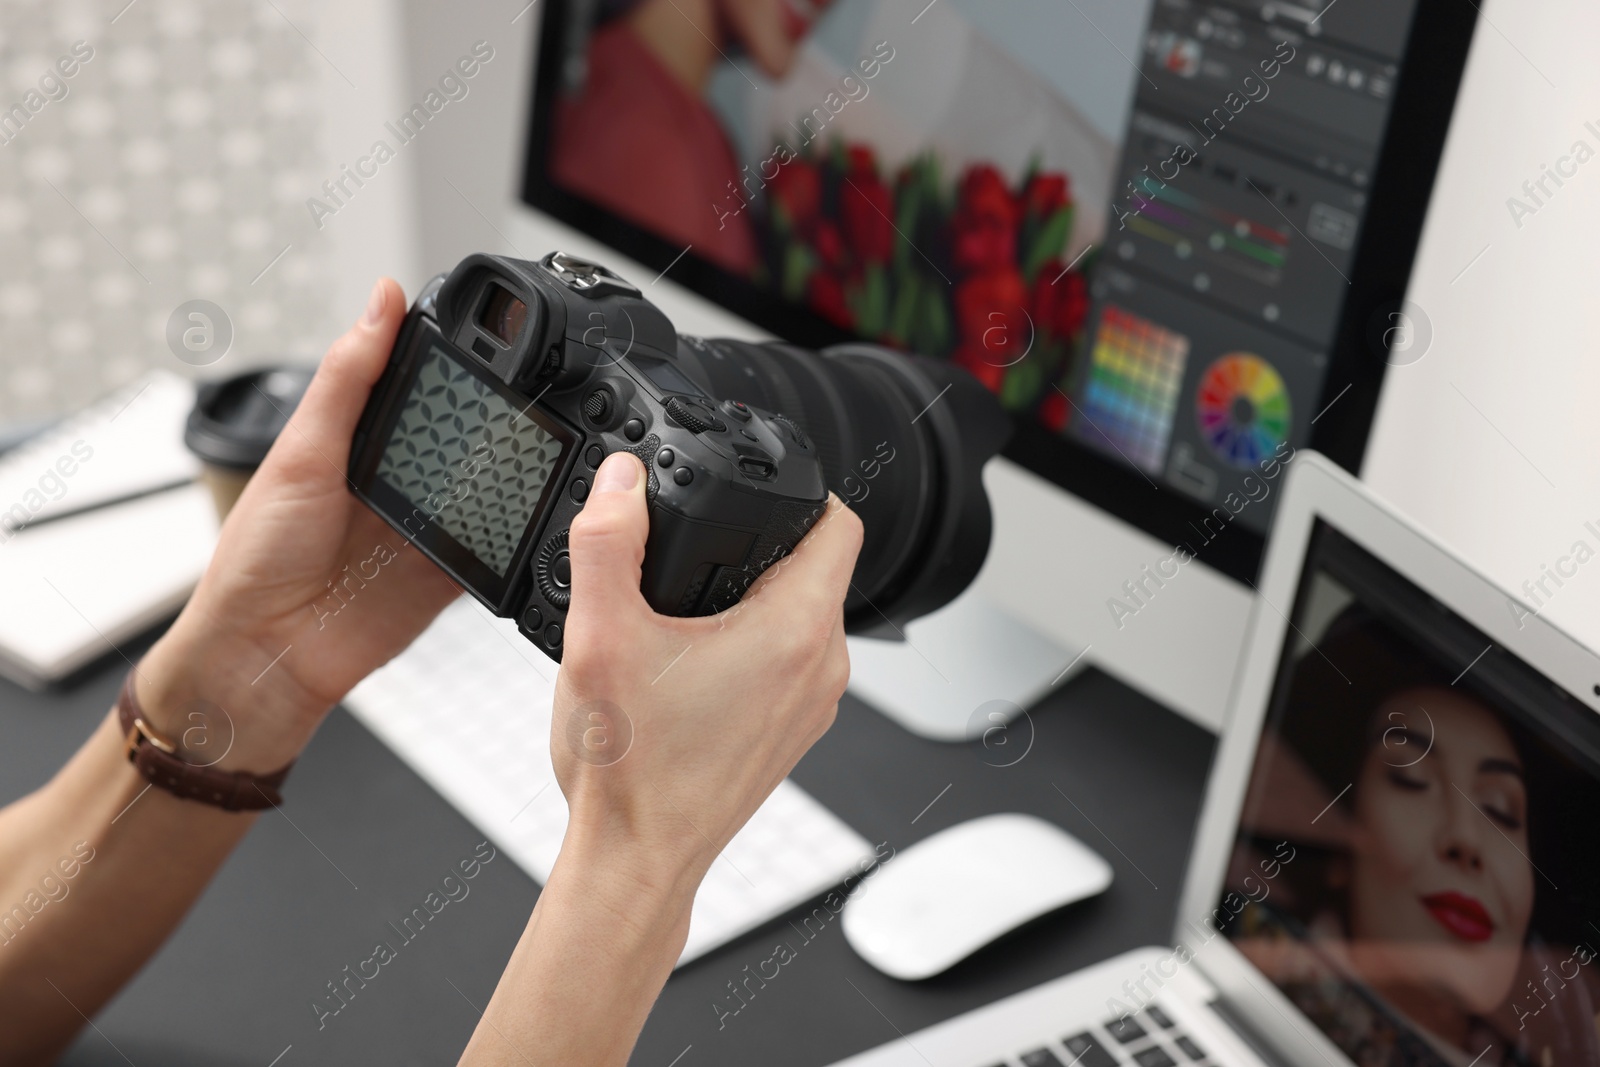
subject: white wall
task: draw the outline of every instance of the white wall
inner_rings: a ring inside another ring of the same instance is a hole
[[[316,48],[327,58],[317,64],[322,77],[320,97],[324,107],[322,139],[323,178],[336,178],[341,164],[354,166],[379,138],[395,143],[383,127],[409,104],[411,78],[405,65],[396,62],[408,33],[401,10],[389,0],[346,0],[318,6],[313,14],[296,12],[298,24],[314,26]],[[420,242],[415,227],[405,223],[414,214],[421,153],[408,152],[406,146],[350,199],[347,206],[328,219],[307,243],[326,242],[320,248],[335,263],[335,302],[344,322],[359,317],[375,278],[383,274],[397,277],[409,292],[419,282]]]
[[[1581,139],[1600,154],[1600,70],[1592,50],[1600,35],[1600,6],[1579,0],[1517,5],[1491,0],[1484,7],[1410,292],[1432,323],[1434,339],[1424,359],[1389,372],[1363,476],[1378,492],[1399,505],[1504,587],[1514,589],[1562,557],[1579,537],[1600,551],[1600,538],[1582,528],[1585,521],[1600,520],[1600,347],[1594,330],[1600,313],[1600,157],[1589,161],[1532,216],[1515,225],[1505,202]],[[1545,616],[1592,648],[1600,648],[1600,562],[1592,562],[1556,593]]]

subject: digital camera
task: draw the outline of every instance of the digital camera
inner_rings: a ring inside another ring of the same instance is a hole
[[[572,592],[568,534],[602,459],[617,450],[636,454],[646,469],[650,524],[640,590],[654,611],[677,616],[710,615],[736,604],[756,577],[792,550],[824,510],[830,488],[857,510],[867,531],[844,614],[850,632],[895,637],[905,621],[948,602],[972,580],[987,550],[991,522],[979,470],[1005,440],[1010,422],[984,387],[955,368],[861,343],[814,352],[785,345],[681,336],[636,287],[603,266],[555,251],[536,263],[477,253],[429,283],[414,301],[354,436],[349,468],[352,491],[470,593],[558,661]]]

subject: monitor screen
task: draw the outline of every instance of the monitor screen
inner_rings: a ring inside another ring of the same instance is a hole
[[[995,4],[969,0],[764,0],[686,6],[663,0],[546,3],[524,197],[799,344],[863,338],[955,361],[992,389],[1017,420],[1010,457],[1233,575],[1253,579],[1284,463],[1308,444],[1353,468],[1361,457],[1388,345],[1412,327],[1398,311],[1473,23],[1471,6],[1428,0],[1345,0],[1324,10],[1223,0],[1092,0]]]
[[[1368,1066],[1600,1063],[1600,858],[1590,844],[1600,811],[1600,719],[1567,693],[1338,532],[1324,525],[1314,537],[1258,748],[1224,886],[1213,921],[1240,951],[1354,1062]]]

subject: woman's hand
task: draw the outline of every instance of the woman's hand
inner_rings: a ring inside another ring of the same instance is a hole
[[[366,313],[328,352],[298,408],[226,520],[211,564],[181,616],[138,666],[138,697],[156,726],[175,738],[187,734],[187,709],[205,707],[202,736],[215,759],[219,746],[230,745],[218,767],[265,773],[294,760],[328,709],[361,679],[405,648],[459,591],[446,576],[349,492],[346,471],[352,436],[370,391],[382,372],[405,312],[405,298],[396,282],[384,278],[374,287]],[[212,722],[207,704],[221,709],[221,722]]]
[[[189,761],[262,774],[295,759],[328,709],[356,682],[404,648],[457,592],[438,570],[349,493],[344,475],[353,432],[404,316],[404,295],[392,280],[376,286],[364,318],[333,345],[296,412],[226,520],[211,564],[179,618],[139,664],[134,684],[151,726],[182,743]],[[7,1024],[0,1028],[0,1063],[53,1064],[76,1033],[161,946],[253,821],[253,813],[225,811],[153,788],[128,761],[114,711],[61,771],[41,789],[0,811],[0,899],[19,900],[68,853],[83,861],[68,905],[32,916],[25,934],[0,950],[0,994]]]
[[[737,606],[715,617],[677,618],[654,614],[639,591],[648,525],[645,480],[635,457],[620,452],[607,459],[595,478],[595,488],[570,530],[573,588],[553,723],[553,764],[572,811],[566,847],[635,856],[643,878],[684,877],[697,884],[710,862],[831,723],[850,673],[841,611],[863,534],[859,518],[835,498],[794,553],[768,570]]]
[[[769,570],[737,606],[715,617],[675,618],[652,613],[638,589],[648,526],[643,471],[633,456],[619,452],[606,460],[570,533],[573,585],[550,739],[556,774],[570,805],[570,821],[557,863],[462,1063],[472,1067],[533,1062],[623,1065],[656,996],[686,942],[690,906],[701,879],[726,844],[832,722],[849,673],[841,612],[863,533],[859,519],[836,499],[791,556]]]

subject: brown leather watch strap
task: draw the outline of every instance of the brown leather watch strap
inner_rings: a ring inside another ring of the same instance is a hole
[[[186,762],[175,744],[151,726],[138,703],[134,688],[135,671],[130,671],[123,684],[117,703],[119,722],[126,740],[125,749],[129,760],[149,782],[183,799],[194,800],[229,811],[252,811],[278,806],[282,801],[279,791],[294,763],[264,776],[241,771],[226,771]]]

